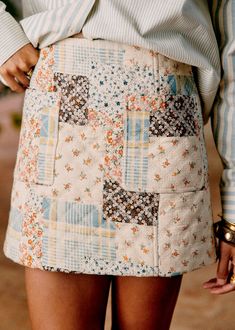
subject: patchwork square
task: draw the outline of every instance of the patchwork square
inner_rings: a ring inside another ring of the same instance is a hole
[[[146,48],[142,48],[142,47],[135,45],[130,45],[125,49],[124,58],[124,65],[130,67],[135,65],[139,68],[148,67],[152,69],[153,69],[153,57],[155,57],[157,61],[158,57],[158,53]]]
[[[169,74],[165,76],[160,76],[160,85],[161,93],[168,94],[176,95],[178,94],[188,96],[190,96],[194,94],[197,94],[197,90],[195,82],[193,75],[185,75],[173,74]]]
[[[22,182],[31,182],[48,185],[52,184],[53,178],[54,164],[55,150],[57,142],[58,128],[58,118],[60,99],[60,94],[53,92],[44,92],[30,88],[26,90],[23,111],[22,126],[20,134],[19,146],[17,154],[17,158],[14,176]]]
[[[159,54],[158,55],[158,64],[157,69],[159,70],[159,74],[162,76],[166,76],[170,74],[171,75],[172,74],[180,76],[192,76],[192,66],[182,62],[178,62],[173,59],[163,55]]]
[[[109,41],[110,47],[107,45],[103,45],[100,47],[95,46],[92,41],[86,38],[68,38],[55,45],[55,71],[63,73],[70,74],[90,76],[91,64],[93,61],[102,64],[113,65],[122,66],[125,50],[121,48],[120,49],[120,45],[114,42]]]
[[[136,224],[122,223],[116,223],[117,260],[127,264],[130,263],[136,263],[136,264],[154,267],[157,266],[158,262],[156,253],[156,249],[155,245],[156,243],[157,227],[153,226],[145,226]]]
[[[89,107],[89,111],[91,111],[91,118],[94,111],[97,115],[96,119],[100,125],[107,125],[108,121],[116,120],[115,119],[116,116],[124,113],[126,106],[124,95],[125,95],[132,82],[132,77],[128,74],[123,66],[113,65],[109,65],[101,63],[96,61],[92,61],[91,66],[89,81],[90,81],[90,92]]]
[[[122,162],[124,143],[123,117],[123,116],[119,115],[113,123],[112,128],[105,130],[105,145],[104,168],[104,177],[106,180],[110,179],[114,179],[121,183],[122,179]]]
[[[89,81],[88,77],[79,75],[72,75],[55,72],[54,75],[55,90],[61,91],[61,102],[59,114],[59,121],[64,122],[71,124],[86,125],[88,122],[88,112],[87,103],[89,96]]]
[[[152,226],[157,224],[158,214],[159,194],[155,193],[139,192],[127,191],[120,186],[117,182],[109,180],[110,181],[105,181],[104,186],[103,209],[105,219],[114,221],[119,222],[131,223],[135,224]]]
[[[87,204],[102,204],[103,193],[102,192],[104,172],[105,142],[105,134],[103,128],[97,128],[95,129],[89,125],[80,126],[76,125],[71,125],[67,123],[59,123],[58,143],[56,149],[54,171],[54,180],[52,185],[45,192],[45,187],[38,187],[38,192],[47,196],[80,202]]]
[[[197,117],[197,110],[198,112],[197,104],[193,96],[181,95],[165,95],[161,97],[165,100],[162,102],[161,107],[158,111],[151,112],[150,117],[150,136],[173,136],[177,137],[199,135],[199,123]]]
[[[40,132],[39,149],[37,165],[37,169],[38,175],[35,181],[37,183],[45,185],[45,184],[52,185],[54,178],[54,171],[55,155],[57,143],[58,135],[58,107],[56,108],[43,108],[41,111],[41,123]]]
[[[11,208],[9,214],[9,219],[8,224],[11,229],[12,239],[17,237],[21,233],[24,215],[24,205],[27,199],[27,193],[21,193],[28,189],[27,188],[27,183],[21,181],[15,180],[14,180],[12,189],[11,200]]]
[[[208,188],[203,190],[183,193],[160,194],[158,235],[159,243],[159,267],[160,275],[165,276],[173,272],[177,272],[196,269],[208,264],[215,262],[215,246],[213,230],[213,223],[210,219],[212,218],[210,202],[210,193]]]
[[[204,158],[205,149],[202,150],[200,138],[195,136],[189,136],[187,137],[151,137],[150,140],[148,152],[148,166],[147,179],[148,185],[146,191],[151,192],[165,193],[168,192],[179,192],[196,190],[200,190],[205,184],[205,170]]]
[[[82,267],[83,257],[101,257],[111,259],[116,258],[115,235],[115,227],[113,222],[103,220],[102,213],[98,207],[94,205],[81,204],[74,202],[70,202],[62,200],[57,201],[49,198],[43,198],[44,220],[44,229],[42,241],[42,249],[43,253],[42,260],[42,265],[47,267],[47,265],[60,267],[64,269],[70,269],[72,266],[76,270]]]
[[[139,191],[144,191],[147,185],[147,179],[148,159],[147,155],[148,151],[149,135],[149,111],[129,111],[127,108],[126,115],[124,122],[124,146],[122,163],[123,171],[123,185],[126,190]]]
[[[30,88],[32,88],[40,90],[46,92],[51,92],[55,91],[54,88],[54,73],[53,75],[55,61],[54,52],[55,45],[51,45],[47,47],[45,47],[40,50],[40,54],[39,59],[33,71],[33,74],[30,80]]]
[[[11,228],[15,231],[19,233],[20,232],[22,228],[22,224],[23,218],[22,210],[17,209],[12,207],[10,211],[9,222],[11,226]],[[14,222],[13,220],[14,218]]]
[[[19,242],[20,259],[20,263],[26,266],[36,268],[41,268],[42,246],[43,220],[42,222],[42,197],[37,194],[33,188],[29,188],[31,189],[27,189],[24,203],[22,205],[23,214],[21,234],[21,238]]]
[[[23,222],[23,213],[20,209],[12,207],[9,214],[9,221],[6,234],[7,239],[4,243],[3,249],[5,254],[10,254],[15,261],[19,259],[20,255],[19,246],[19,241],[21,237],[22,226]]]

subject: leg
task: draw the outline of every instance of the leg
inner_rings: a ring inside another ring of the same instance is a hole
[[[118,276],[113,279],[112,286],[112,319],[113,323],[112,328],[114,330],[165,330],[169,329],[171,321],[181,285],[182,275],[170,278],[168,277],[148,277]]]
[[[44,271],[37,269],[33,269],[26,267],[25,270],[26,288],[30,317],[33,330],[81,330],[85,329],[98,330],[104,329],[105,316],[111,277],[104,275],[70,274],[59,272]]]

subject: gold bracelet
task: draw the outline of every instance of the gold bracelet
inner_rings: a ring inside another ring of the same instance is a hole
[[[235,231],[232,230],[228,227],[224,225],[225,222],[223,218],[221,221],[214,223],[213,228],[214,226],[214,230],[215,236],[224,241],[231,244],[235,245]]]
[[[224,225],[233,231],[235,231],[235,223],[232,223],[224,219],[221,221],[224,221]]]

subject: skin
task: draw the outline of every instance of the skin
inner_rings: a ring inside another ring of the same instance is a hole
[[[170,278],[158,277],[107,276],[106,275],[68,274],[57,272],[51,272],[25,267],[25,279],[29,310],[33,330],[46,330],[103,329],[110,284],[112,288],[112,330],[141,329],[152,330],[158,328],[165,330],[169,328],[182,281],[182,275]],[[36,65],[40,53],[29,43],[18,51],[0,67],[0,74],[12,90],[21,94],[29,85],[29,81],[25,74]],[[235,290],[235,285],[228,283],[228,279],[232,272],[235,272],[235,246],[226,243],[221,241],[219,247],[218,265],[216,277],[204,283],[203,287],[213,294],[224,294]]]
[[[6,82],[10,89],[15,92],[20,93],[24,92],[29,85],[29,80],[26,75],[27,72],[36,65],[39,57],[39,51],[32,46],[31,44],[27,44],[27,45],[23,47],[7,60],[0,68],[0,74]],[[14,79],[17,78],[18,82]]]
[[[169,329],[179,292],[182,280],[182,276],[168,277],[145,277],[123,276],[117,276],[113,278],[112,289],[112,330],[154,330],[158,329],[165,330]]]
[[[84,329],[99,330],[104,329],[105,314],[108,298],[111,277],[107,276],[86,274],[68,274],[60,272],[53,272],[25,267],[25,278],[28,306],[32,330],[75,330]]]
[[[235,290],[235,284],[230,284],[229,281],[229,276],[234,273],[235,275],[235,246],[222,241],[220,241],[219,244],[219,251],[217,271],[216,277],[211,279],[208,281],[203,283],[203,288],[207,289],[210,293],[215,294],[223,294],[231,292]]]
[[[78,330],[83,329],[100,330],[104,329],[104,324],[110,285],[112,289],[112,330],[156,330],[156,328],[163,330],[168,330],[170,325],[181,284],[182,276],[176,276],[172,278],[158,277],[111,276],[107,275],[70,274],[46,271],[25,267],[25,278],[27,297],[32,330]]]

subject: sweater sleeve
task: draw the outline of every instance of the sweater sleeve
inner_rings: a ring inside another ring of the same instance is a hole
[[[33,45],[35,47],[39,46],[41,48],[45,47],[58,41],[64,39],[80,32],[96,0],[71,0],[67,4],[50,9],[46,11],[37,13],[21,20],[20,23],[26,33],[28,38]]]
[[[222,210],[222,214],[223,218],[230,222],[235,223],[235,0],[211,0],[211,13],[220,52],[221,64],[222,72],[221,79],[215,102],[212,111],[212,129],[215,143],[223,164],[223,170],[220,182],[220,186]]]
[[[6,5],[2,2],[0,0],[0,66],[5,62],[16,52],[25,45],[29,43],[30,42],[22,29],[20,25],[6,10]]]

